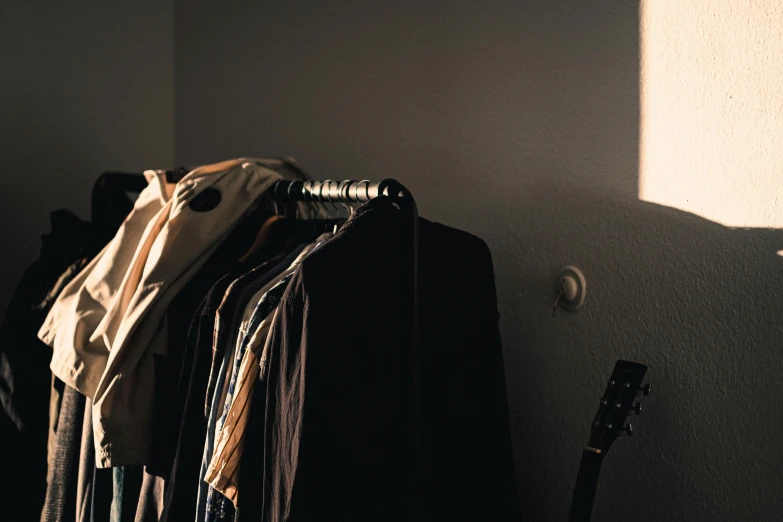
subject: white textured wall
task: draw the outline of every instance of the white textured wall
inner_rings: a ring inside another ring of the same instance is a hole
[[[245,154],[292,154],[321,179],[399,177],[416,195],[422,215],[473,232],[487,241],[494,255],[520,493],[528,520],[565,521],[581,451],[614,359],[624,357],[649,364],[654,393],[646,403],[633,440],[619,440],[604,464],[594,521],[704,522],[779,519],[783,508],[783,467],[782,419],[783,259],[775,254],[783,245],[780,230],[732,230],[694,215],[639,200],[639,10],[636,2],[527,1],[381,2],[234,2],[219,5],[205,0],[179,3],[176,14],[177,162],[202,162]],[[551,317],[552,287],[557,270],[568,262],[584,268],[589,290],[584,309]],[[731,18],[747,11],[724,3],[715,14]],[[657,165],[648,175],[670,175],[668,165]],[[750,174],[745,165],[737,164],[734,172]]]
[[[91,186],[101,171],[108,169],[136,169],[170,165],[173,160],[173,2],[143,1],[127,2],[111,1],[49,2],[38,0],[6,0],[0,3],[0,184],[0,244],[3,248],[3,269],[0,273],[0,318],[4,312],[23,270],[39,255],[40,235],[49,231],[49,211],[67,207],[84,219],[89,219]]]
[[[637,436],[617,443],[605,464],[594,519],[656,521],[779,520],[783,483],[779,379],[783,371],[783,308],[777,289],[783,288],[783,233],[776,230],[732,230],[693,215],[638,200],[639,130],[639,11],[634,3],[496,2],[489,6],[466,2],[364,2],[344,0],[336,3],[241,2],[219,7],[208,1],[183,3],[177,8],[177,162],[201,162],[244,154],[292,154],[321,178],[396,176],[414,191],[423,215],[473,232],[487,240],[495,259],[520,493],[529,520],[564,520],[588,427],[614,359],[624,357],[648,363],[655,391],[637,424]],[[568,262],[584,268],[589,288],[586,307],[575,314],[551,317],[552,283],[557,270]]]
[[[603,3],[569,1],[429,2],[233,2],[223,6],[202,0],[170,4],[4,2],[0,7],[0,167],[0,212],[4,258],[0,284],[0,312],[23,268],[36,256],[50,209],[68,206],[86,217],[91,185],[100,170],[202,162],[249,154],[294,155],[319,178],[397,177],[414,191],[423,216],[471,231],[487,241],[494,255],[520,494],[528,520],[565,520],[582,448],[607,375],[618,356],[649,363],[653,390],[632,440],[619,440],[605,461],[594,520],[689,521],[778,520],[783,508],[782,388],[783,288],[783,230],[731,229],[714,222],[743,226],[780,226],[780,131],[781,12],[775,2],[687,2]],[[578,313],[551,316],[552,284],[558,269],[568,262],[582,267],[588,280],[587,304]],[[643,63],[640,70],[640,21]]]
[[[641,71],[641,121],[640,198],[686,210],[729,226],[748,227],[783,227],[783,4],[778,0],[723,0],[706,2],[699,0],[647,0],[642,2],[641,17],[642,64]]]

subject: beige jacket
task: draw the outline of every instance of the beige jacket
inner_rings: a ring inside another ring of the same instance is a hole
[[[53,348],[52,372],[67,384],[92,399],[97,467],[144,464],[151,437],[154,389],[153,353],[166,353],[165,311],[172,299],[192,277],[239,220],[254,207],[260,196],[281,176],[269,168],[280,164],[275,160],[238,159],[198,168],[190,172],[177,185],[166,183],[164,172],[145,171],[149,185],[139,196],[134,208],[110,243],[62,292],[53,306],[38,334],[41,340]],[[207,189],[213,203],[219,199],[215,208],[207,206],[196,212],[188,204]]]

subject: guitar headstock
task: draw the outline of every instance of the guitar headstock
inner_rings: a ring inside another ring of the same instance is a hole
[[[604,454],[608,451],[615,440],[622,434],[632,435],[633,429],[631,424],[626,424],[626,418],[634,413],[638,416],[641,412],[641,403],[633,404],[638,394],[649,395],[650,391],[650,384],[642,386],[642,380],[648,368],[642,364],[618,359],[615,366],[595,417],[591,426],[591,434],[588,449]]]

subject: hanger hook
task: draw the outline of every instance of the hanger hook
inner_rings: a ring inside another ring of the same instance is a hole
[[[271,189],[266,192],[264,196],[266,199],[263,201],[267,209],[271,203],[272,209],[275,215],[281,215],[278,206],[278,185],[274,185]]]
[[[294,186],[294,182],[289,182],[286,193],[288,199],[288,203],[293,204],[295,212],[295,219],[299,220],[299,208],[296,200],[292,197],[291,192]],[[286,219],[289,216],[286,214]]]
[[[276,215],[280,215],[280,211],[278,207],[278,202],[276,198],[272,198],[273,208],[274,214]]]
[[[340,200],[341,205],[346,209],[348,213],[348,217],[353,216],[353,207],[348,204],[349,198],[349,189],[351,185],[355,181],[349,180],[344,180],[339,184],[338,188],[338,192]]]
[[[317,217],[315,213],[316,211],[316,205],[314,202],[315,200],[313,192],[315,182],[310,180],[303,183],[303,200],[308,210],[308,219],[314,219]]]
[[[332,188],[333,184],[337,184],[338,192],[336,197],[339,202],[339,190],[340,182],[335,180],[329,180],[328,185],[327,192],[330,205],[332,208],[335,216],[339,217],[340,211],[336,204],[335,200],[332,195]]]
[[[319,211],[318,216],[320,219],[324,219],[328,213],[326,207],[324,203],[323,190],[326,180],[322,181],[318,181],[314,182],[314,187],[313,194],[315,197],[316,205]]]

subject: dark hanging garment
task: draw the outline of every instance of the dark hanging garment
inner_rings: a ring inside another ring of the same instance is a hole
[[[521,519],[511,442],[502,347],[498,324],[499,317],[492,260],[488,246],[474,235],[420,218],[419,284],[420,330],[419,383],[423,456],[429,483],[425,485],[423,496],[429,512],[423,520],[459,522],[482,520],[497,522],[517,522]]]
[[[86,398],[82,422],[81,443],[77,482],[76,501],[76,522],[90,522],[94,519],[93,508],[93,494],[95,490],[95,457],[91,411],[92,403],[90,399]]]
[[[94,466],[94,470],[92,488],[92,500],[90,510],[91,522],[103,522],[110,520],[113,490],[113,470],[110,468],[100,469]]]
[[[25,272],[12,299],[0,330],[0,447],[8,449],[3,455],[3,467],[15,472],[0,474],[0,505],[17,505],[20,484],[24,487],[25,510],[13,518],[18,521],[39,520],[46,491],[47,461],[47,441],[49,429],[49,405],[52,383],[49,365],[52,350],[37,338],[37,332],[44,320],[52,301],[47,296],[70,265],[82,258],[89,258],[97,247],[90,224],[83,221],[68,211],[58,210],[50,214],[51,232],[43,236],[40,257]]]
[[[12,299],[0,329],[0,446],[14,449],[3,456],[5,469],[13,469],[14,473],[3,473],[0,479],[0,505],[18,505],[18,489],[23,483],[25,506],[13,518],[18,521],[40,520],[46,492],[48,440],[51,437],[53,454],[55,433],[48,433],[58,425],[64,390],[62,383],[53,383],[49,363],[52,351],[38,339],[37,334],[51,306],[64,285],[58,284],[73,277],[76,273],[67,273],[70,266],[81,266],[80,260],[87,262],[103,247],[132,207],[132,202],[125,192],[130,184],[132,189],[146,183],[143,177],[125,175],[122,182],[102,176],[112,183],[96,184],[93,196],[93,219],[99,226],[83,221],[66,209],[50,213],[51,232],[42,236],[42,248],[39,258],[25,272]],[[99,204],[102,199],[111,203],[106,205]]]
[[[178,429],[175,441],[174,457],[169,478],[165,485],[162,521],[194,520],[204,440],[206,433],[206,419],[204,415],[204,400],[209,372],[211,356],[211,345],[214,321],[214,314],[226,288],[233,279],[227,275],[218,280],[202,301],[192,319],[186,339],[181,372],[175,381],[176,386],[175,399],[181,406],[183,413],[176,425]]]
[[[136,516],[137,521],[194,520],[200,479],[201,462],[207,430],[205,414],[205,398],[213,357],[213,337],[216,312],[230,284],[253,268],[285,255],[284,245],[274,241],[260,249],[244,262],[236,261],[246,252],[262,224],[270,216],[262,208],[243,220],[182,291],[174,298],[167,312],[169,351],[166,357],[156,357],[156,388],[164,391],[156,396],[153,441],[151,447],[150,464],[146,467],[141,500]],[[153,475],[164,480],[153,480],[146,475]]]
[[[239,483],[241,494],[238,494],[234,522],[256,522],[262,519],[262,504],[259,493],[263,487],[264,447],[262,443],[264,434],[264,419],[266,400],[266,386],[260,382],[253,388],[251,406],[251,411],[245,431],[245,441],[239,474]]]
[[[133,522],[135,519],[137,506],[144,475],[143,466],[137,465],[132,466],[121,466],[111,468],[113,477],[112,500],[110,514],[110,522]]]
[[[105,245],[114,237],[124,220],[134,208],[134,202],[139,193],[149,184],[143,175],[116,171],[106,171],[101,174],[93,187],[91,202],[91,209],[92,221],[96,237],[101,245]]]
[[[238,265],[217,280],[208,291],[193,315],[188,333],[176,342],[188,339],[183,349],[181,371],[172,382],[176,385],[175,398],[180,405],[178,415],[169,415],[172,419],[177,418],[178,435],[175,439],[176,446],[173,451],[173,461],[169,480],[165,488],[165,500],[161,520],[190,520],[196,517],[197,495],[202,483],[200,479],[204,446],[207,435],[207,420],[204,409],[209,379],[213,364],[213,337],[216,313],[230,284],[248,272],[250,265]],[[268,257],[269,261],[260,264],[259,273],[264,274],[267,268],[272,268],[287,255],[287,251],[292,245],[288,244],[282,253],[275,255],[268,251],[258,255],[255,262]]]
[[[410,225],[385,197],[362,206],[334,238],[305,260],[286,291],[268,346],[265,407],[262,412],[254,400],[246,453],[240,476],[237,520],[261,519],[265,521],[342,520],[519,521],[520,517],[513,460],[492,261],[487,246],[475,236],[421,219],[419,223],[419,409],[421,462],[417,466],[410,442],[409,361],[406,322],[412,309],[406,291]],[[263,441],[263,452],[253,447]]]
[[[48,471],[46,497],[40,522],[70,522],[76,520],[81,445],[85,406],[85,397],[75,390],[66,385],[64,390],[60,412],[54,452],[51,465]]]
[[[404,274],[410,261],[403,256],[411,236],[402,213],[384,196],[361,206],[334,237],[302,262],[282,299],[268,344],[264,437],[246,444],[264,444],[264,462],[262,491],[247,491],[239,484],[240,512],[247,502],[261,502],[262,520],[275,522],[313,520],[368,521],[391,521],[412,520],[412,456],[408,368],[410,336],[406,326],[411,310]]]
[[[65,384],[58,378],[52,374],[51,379],[51,383],[49,405],[49,426],[47,446],[47,462],[48,468],[51,468],[52,462],[56,447],[56,439],[63,396],[65,389]],[[83,258],[70,265],[60,277],[38,308],[48,310],[54,302],[61,291],[68,283],[77,276],[79,271],[87,264],[87,258]]]

